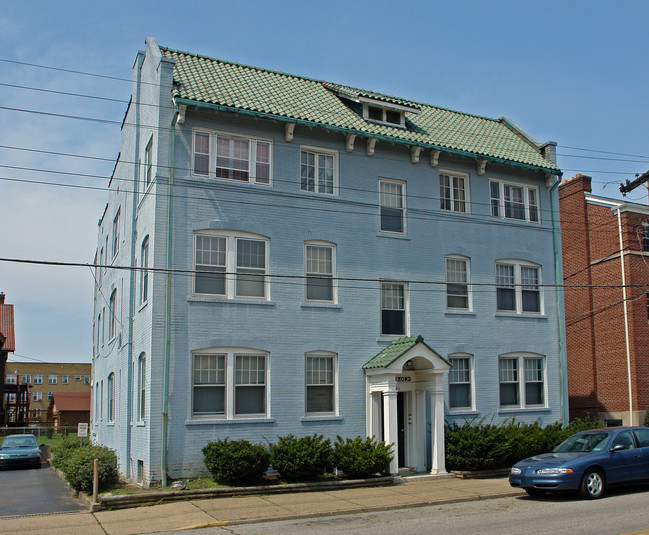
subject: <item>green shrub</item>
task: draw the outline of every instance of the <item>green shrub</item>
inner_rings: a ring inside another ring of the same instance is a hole
[[[564,428],[559,421],[542,428],[539,422],[528,424],[511,420],[498,425],[486,423],[484,418],[479,421],[466,421],[462,424],[454,423],[446,426],[445,432],[446,454],[446,467],[450,470],[487,470],[507,467],[525,458],[551,451],[566,438],[577,432],[602,426],[597,420],[587,418],[583,420],[577,418]]]
[[[344,439],[338,436],[333,448],[333,452],[331,458],[333,465],[340,470],[350,478],[366,478],[378,473],[382,473],[387,471],[389,463],[393,459],[392,446],[385,443],[374,441],[372,437],[368,437],[364,439],[360,436],[352,439],[348,438]]]
[[[298,438],[290,435],[278,438],[278,442],[269,446],[272,467],[278,471],[281,478],[289,482],[314,480],[323,475],[327,470],[331,470],[331,459],[332,449],[330,439],[324,439],[323,435],[314,434],[315,435]]]
[[[91,493],[93,489],[93,460],[98,458],[98,478],[100,491],[108,490],[118,483],[117,459],[113,451],[103,446],[85,446],[70,449],[67,459],[61,464],[60,468],[64,472],[66,480],[68,481],[74,490]]]
[[[65,466],[70,457],[71,453],[75,450],[81,448],[81,441],[79,438],[71,437],[65,437],[55,446],[51,449],[52,458],[50,462],[55,467],[65,472]],[[83,441],[84,446],[89,445],[88,440],[86,437]]]
[[[270,464],[270,453],[262,444],[253,444],[246,440],[230,441],[226,439],[210,442],[202,449],[205,465],[217,481],[229,485],[247,485],[254,484],[260,481],[266,472]]]
[[[445,434],[446,454],[446,468],[452,470],[481,470],[497,468],[506,465],[510,447],[506,435],[505,429],[501,426],[485,423],[483,418],[476,425],[475,420],[465,422],[460,425],[456,422],[446,426]]]

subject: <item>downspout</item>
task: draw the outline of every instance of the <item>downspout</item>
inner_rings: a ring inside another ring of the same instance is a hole
[[[632,384],[630,349],[630,342],[629,327],[627,298],[626,281],[624,260],[625,252],[623,241],[621,219],[621,211],[618,206],[617,212],[620,252],[621,274],[623,297],[624,320],[625,330],[625,337],[628,387],[629,403],[629,421],[627,425],[633,425]]]
[[[560,408],[561,418],[564,425],[569,423],[568,407],[566,402],[567,394],[567,360],[566,351],[563,334],[564,334],[564,323],[562,301],[563,291],[559,291],[559,286],[557,285],[555,296],[557,315],[559,361],[560,393]],[[559,282],[559,276],[562,272],[562,268],[561,261],[562,257],[560,247],[558,234],[559,230],[556,219],[557,209],[556,211],[554,196],[555,191],[561,182],[559,177],[550,189],[550,194],[552,225],[553,251],[554,258],[555,284],[559,283],[563,289],[563,276]]]
[[[172,279],[171,271],[172,267],[173,221],[173,191],[175,158],[174,154],[175,148],[175,128],[180,113],[176,107],[171,123],[169,167],[168,200],[167,235],[167,262],[166,285],[166,308],[165,331],[165,346],[163,380],[163,402],[162,425],[161,480],[162,487],[167,487],[167,446],[168,424],[168,398],[170,363],[171,341],[171,307]]]

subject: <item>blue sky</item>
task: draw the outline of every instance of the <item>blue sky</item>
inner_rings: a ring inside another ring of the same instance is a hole
[[[529,2],[517,1],[294,1],[126,2],[28,1],[3,4],[0,27],[0,258],[90,263],[95,255],[97,224],[107,200],[106,186],[119,150],[120,125],[130,94],[131,69],[137,51],[143,49],[145,36],[154,36],[161,45],[234,61],[351,85],[488,117],[508,116],[540,141],[557,141],[558,162],[566,178],[579,172],[593,176],[594,193],[619,199],[619,182],[649,169],[649,151],[646,127],[649,122],[646,24],[649,19],[649,2],[641,0],[613,3],[594,0]],[[93,281],[90,269],[18,264],[0,261],[0,289],[15,306],[17,346],[15,360],[89,362],[91,357]],[[647,204],[647,190],[639,187],[627,199]],[[97,118],[97,122],[50,115]],[[74,187],[36,184],[32,181],[66,184]],[[53,67],[49,69],[26,66],[17,62]],[[75,93],[86,97],[57,94],[51,91]],[[54,69],[97,74],[89,76]]]

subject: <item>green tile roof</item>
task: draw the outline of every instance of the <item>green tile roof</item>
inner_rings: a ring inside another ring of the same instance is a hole
[[[177,102],[262,116],[284,121],[301,123],[371,138],[375,138],[510,164],[556,174],[562,174],[557,166],[542,156],[539,147],[504,119],[491,119],[346,86],[225,61],[160,47],[163,56],[175,61],[173,72],[174,79],[173,96]],[[414,108],[420,112],[406,112],[407,129],[366,121],[346,104],[360,96]]]
[[[363,365],[363,369],[367,369],[386,368],[410,350],[420,343],[441,359],[447,361],[425,343],[421,335],[404,337],[393,340],[390,344],[375,356]]]

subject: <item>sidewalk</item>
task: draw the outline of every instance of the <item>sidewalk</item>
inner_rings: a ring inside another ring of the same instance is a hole
[[[406,477],[401,484],[382,487],[357,488],[323,491],[197,499],[136,508],[110,511],[65,513],[19,517],[0,517],[0,533],[30,533],[102,535],[123,535],[187,529],[319,516],[354,513],[494,498],[508,496],[525,496],[523,490],[511,488],[506,478],[482,479],[439,478],[433,476]]]

